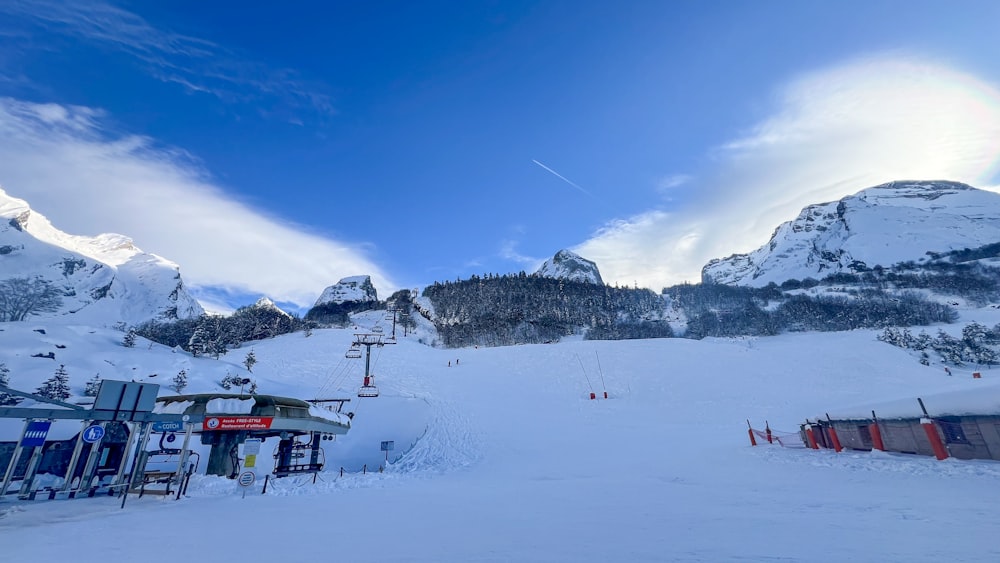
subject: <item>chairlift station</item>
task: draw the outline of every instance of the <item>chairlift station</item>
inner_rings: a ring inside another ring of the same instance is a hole
[[[42,491],[50,498],[70,498],[117,492],[124,497],[131,491],[147,494],[181,495],[191,474],[201,471],[201,454],[191,448],[191,437],[198,433],[201,445],[211,446],[204,468],[206,474],[237,478],[243,464],[255,466],[257,453],[240,458],[240,446],[252,438],[255,452],[260,442],[273,441],[273,477],[321,472],[326,460],[320,443],[350,431],[353,412],[342,413],[343,406],[352,399],[316,399],[311,401],[270,395],[218,393],[192,394],[158,397],[159,384],[102,380],[94,404],[88,408],[0,386],[0,390],[35,401],[29,406],[0,406],[0,419],[20,419],[25,422],[17,442],[0,442],[0,501],[14,492],[21,499],[33,499]],[[367,333],[357,333],[345,356],[349,359],[365,359],[364,379],[357,395],[360,399],[380,396],[371,369],[371,348],[395,343],[395,311],[393,315],[392,335],[385,336],[383,327],[376,325]],[[45,474],[53,486],[38,486],[35,481]],[[336,408],[316,406],[321,403],[334,403]],[[72,421],[80,423],[74,432]]]

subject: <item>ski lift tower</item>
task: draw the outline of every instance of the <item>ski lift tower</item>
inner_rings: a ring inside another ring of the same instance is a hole
[[[386,342],[382,334],[378,333],[359,333],[355,335],[355,339],[350,348],[359,350],[361,346],[365,347],[365,373],[362,387],[358,391],[358,398],[375,397],[379,396],[379,391],[376,385],[374,375],[370,374],[371,363],[370,359],[371,355],[371,349],[373,346],[380,347],[392,342]]]
[[[397,314],[399,311],[399,309],[395,307],[387,308],[387,314],[385,320],[392,320],[392,327],[391,338],[395,341],[396,335],[396,330]]]

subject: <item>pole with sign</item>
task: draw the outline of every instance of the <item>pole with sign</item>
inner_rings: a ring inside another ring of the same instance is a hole
[[[0,498],[2,498],[6,493],[12,479],[14,472],[24,448],[23,441],[27,434],[28,430],[34,422],[32,419],[27,419],[23,428],[21,438],[18,442],[13,455],[9,463],[3,478],[2,484],[0,484]]]
[[[388,461],[389,451],[394,450],[394,441],[381,441],[381,450],[385,452],[386,465]]]
[[[256,477],[255,472],[247,470],[241,473],[238,478],[238,483],[242,489],[242,495],[244,499],[246,495],[246,489],[254,484]]]

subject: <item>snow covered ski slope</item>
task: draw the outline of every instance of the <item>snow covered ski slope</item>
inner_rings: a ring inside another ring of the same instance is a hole
[[[273,480],[264,496],[258,483],[244,500],[235,482],[207,476],[195,480],[184,500],[132,499],[123,511],[115,498],[0,505],[1,561],[211,560],[242,561],[596,561],[998,561],[1000,556],[995,524],[1000,516],[1000,464],[875,453],[815,451],[748,445],[745,419],[790,432],[806,417],[837,407],[994,385],[1000,372],[985,370],[983,379],[944,376],[940,366],[924,367],[906,352],[877,341],[872,331],[731,340],[581,341],[487,349],[436,350],[406,339],[380,350],[374,364],[382,396],[349,403],[356,413],[351,432],[325,448],[328,467],[315,484],[305,477]],[[323,330],[306,339],[301,332],[254,344],[261,391],[302,396],[352,394],[361,380],[340,368],[352,331]],[[383,463],[382,440],[396,441],[386,472],[358,473]],[[610,400],[588,400],[592,389],[600,397],[606,388]],[[234,362],[246,351],[237,350],[228,359]]]

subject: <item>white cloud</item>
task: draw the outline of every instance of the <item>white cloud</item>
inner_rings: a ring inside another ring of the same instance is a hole
[[[966,182],[981,188],[994,181],[1000,156],[1000,89],[975,77],[937,63],[890,55],[865,59],[800,76],[781,89],[774,114],[741,137],[719,147],[712,155],[718,169],[699,175],[698,191],[684,209],[671,213],[653,211],[611,223],[574,250],[598,263],[605,280],[631,284],[633,280],[655,289],[684,281],[700,281],[700,269],[708,260],[754,249],[765,243],[773,230],[808,204],[831,201],[884,182],[905,179],[946,179]]]
[[[514,262],[523,266],[530,267],[534,265],[536,269],[544,261],[524,255],[518,251],[519,242],[515,240],[507,239],[500,242],[499,256],[504,259]]]
[[[25,26],[39,27],[45,34],[66,37],[126,53],[141,64],[150,75],[161,81],[177,84],[190,91],[212,95],[227,103],[249,102],[266,113],[285,113],[282,109],[303,110],[323,116],[335,113],[331,100],[314,85],[304,81],[292,69],[276,68],[250,60],[211,41],[158,28],[137,14],[100,0],[84,0],[69,2],[54,0],[12,1],[0,2],[0,36],[31,36],[32,29]],[[45,41],[38,42],[25,39],[14,44],[18,50],[50,49]],[[293,116],[286,119],[294,122],[302,119]]]
[[[101,129],[101,113],[88,108],[27,103],[0,97],[0,183],[10,195],[27,200],[32,207],[48,217],[56,227],[73,234],[92,235],[113,230],[132,237],[139,247],[179,263],[185,280],[193,286],[217,287],[228,291],[268,295],[271,299],[309,307],[323,288],[349,275],[368,274],[382,291],[395,285],[357,248],[361,245],[329,240],[236,201],[208,179],[189,155],[177,150],[156,147],[150,139],[137,136],[108,137]]]
[[[658,183],[656,187],[661,194],[666,195],[675,190],[674,189],[689,183],[693,180],[692,176],[684,174],[675,174],[662,178]]]

